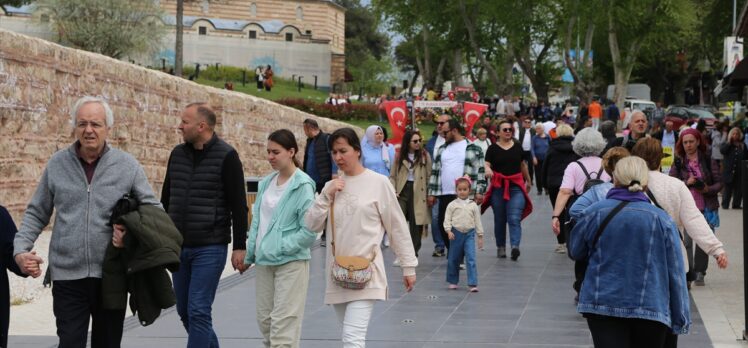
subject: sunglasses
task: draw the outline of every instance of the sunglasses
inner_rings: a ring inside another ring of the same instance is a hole
[[[421,140],[419,139],[415,139],[410,142],[416,144],[417,144],[421,142]]]
[[[436,122],[437,125],[442,125],[447,123],[449,122]]]
[[[501,131],[504,132],[508,133],[513,132],[513,128],[502,128]]]

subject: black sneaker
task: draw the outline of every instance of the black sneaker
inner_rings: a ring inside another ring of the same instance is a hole
[[[518,257],[520,256],[520,252],[519,248],[512,248],[511,255],[511,260],[513,261],[517,261]]]
[[[432,254],[433,257],[443,257],[445,254],[443,249],[436,249]]]

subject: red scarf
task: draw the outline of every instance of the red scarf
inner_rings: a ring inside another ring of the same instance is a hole
[[[521,172],[513,175],[507,176],[495,171],[491,179],[491,183],[484,197],[483,203],[481,205],[481,212],[484,212],[489,208],[493,189],[504,189],[503,199],[507,201],[510,199],[510,185],[514,184],[520,187],[525,198],[525,206],[522,213],[521,219],[523,219],[530,215],[533,209],[532,202],[528,194],[523,176]]]

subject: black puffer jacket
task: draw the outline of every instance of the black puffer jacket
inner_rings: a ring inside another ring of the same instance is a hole
[[[149,325],[157,319],[161,311],[174,305],[177,301],[167,269],[174,272],[179,268],[182,239],[181,235],[167,213],[156,205],[140,205],[137,210],[124,215],[115,222],[125,225],[127,230],[124,241],[125,248],[116,248],[110,243],[107,249],[103,267],[102,292],[104,309],[124,309],[127,305],[127,294],[130,293],[130,309],[137,314],[140,322],[143,326]]]
[[[561,136],[551,141],[550,146],[543,164],[542,174],[546,188],[553,188],[557,189],[560,188],[564,173],[565,170],[568,164],[580,158],[577,154],[574,153],[572,146],[573,136]]]

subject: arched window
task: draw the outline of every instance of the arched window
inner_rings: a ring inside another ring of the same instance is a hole
[[[297,20],[303,20],[303,10],[301,6],[298,6],[296,9],[296,16]]]
[[[250,4],[250,14],[252,17],[256,17],[257,15],[257,6],[254,2]]]

